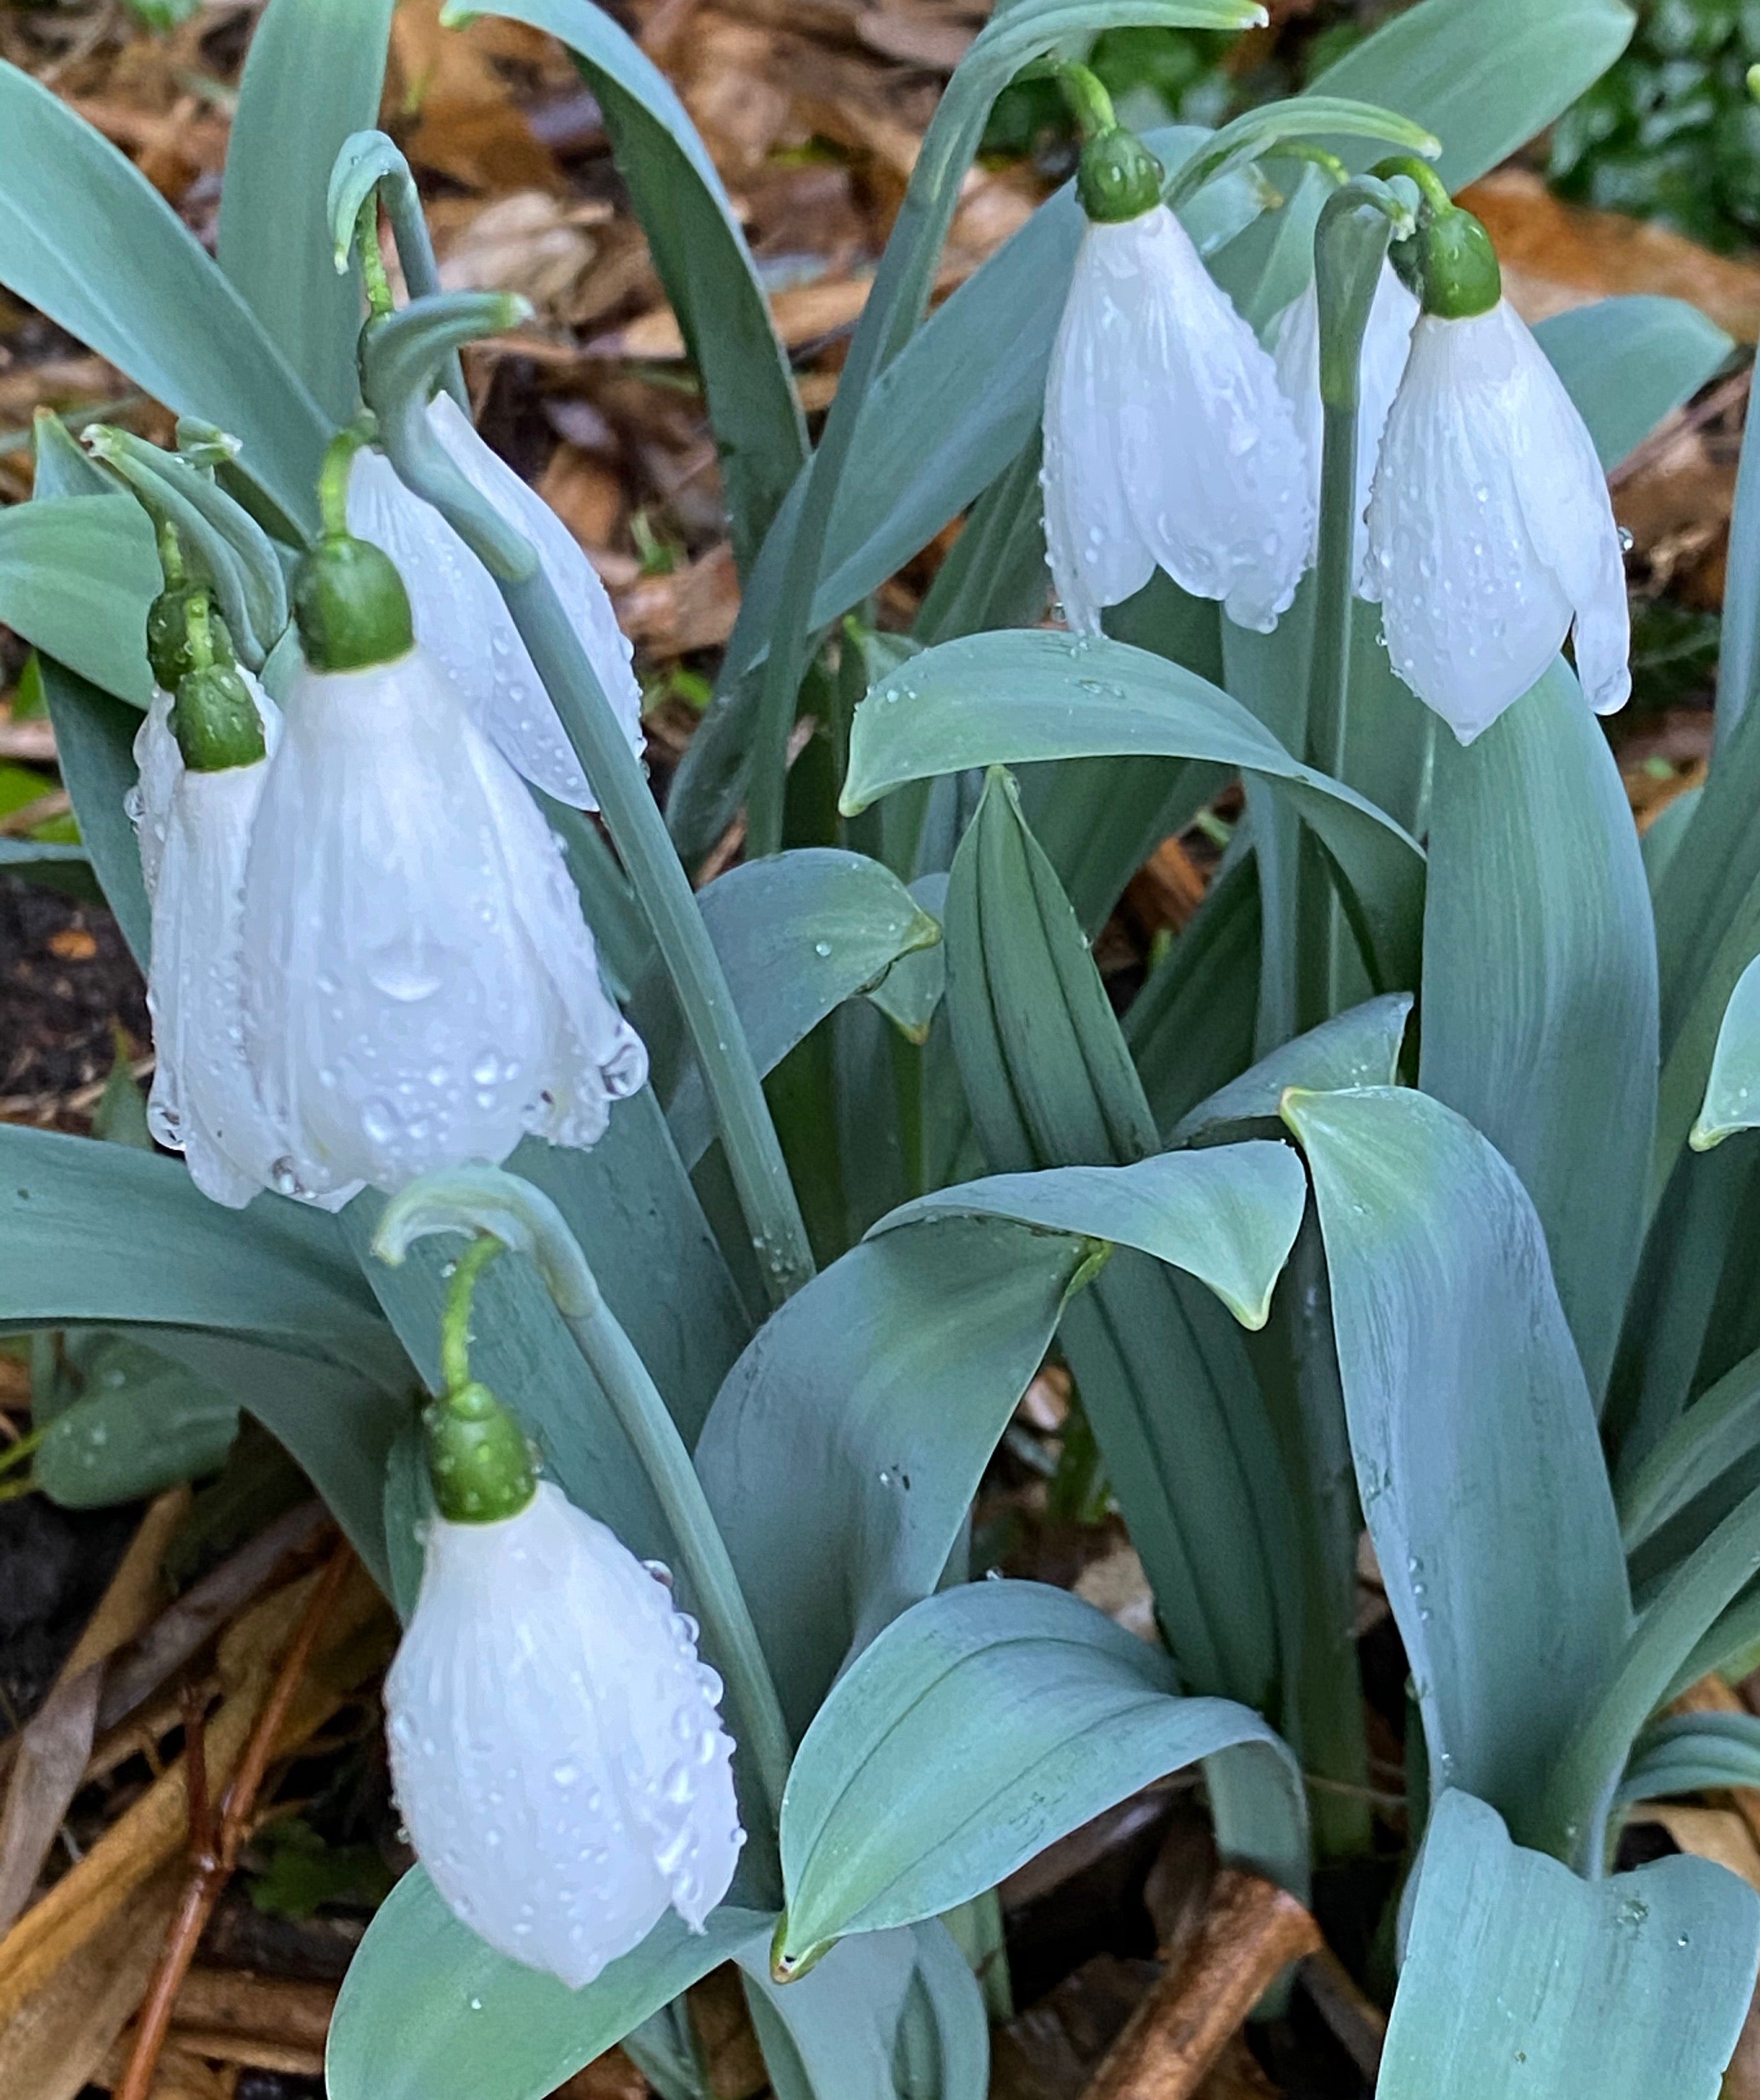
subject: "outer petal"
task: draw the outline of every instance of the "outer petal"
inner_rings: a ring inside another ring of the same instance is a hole
[[[1267,632],[1295,597],[1314,525],[1304,451],[1272,360],[1206,269],[1185,230],[1164,206],[1123,225],[1091,227],[1085,240],[1094,270],[1104,276],[1118,319],[1114,344],[1119,468],[1131,514],[1162,567],[1189,592],[1221,600],[1231,619]]]
[[[407,491],[384,457],[368,451],[357,458],[350,485],[351,527],[391,554],[410,593],[417,638],[459,687],[479,726],[515,768],[558,800],[585,809],[595,806],[589,786],[491,576],[438,512]],[[482,441],[448,396],[430,406],[435,431],[461,470],[507,520],[530,537],[638,755],[642,749],[639,690],[631,668],[631,646],[620,633],[598,574],[560,520]]]
[[[170,725],[174,695],[157,686],[131,747],[139,778],[124,797],[125,810],[135,828],[144,886],[150,902],[157,889],[165,841],[172,796],[183,770],[182,756]]]
[[[1614,712],[1630,697],[1630,620],[1622,549],[1604,475],[1590,433],[1553,366],[1514,309],[1505,305],[1486,320],[1498,320],[1510,338],[1510,355],[1527,391],[1512,437],[1523,510],[1538,558],[1551,568],[1574,608],[1576,665],[1586,695],[1598,713]]]
[[[450,1908],[497,1951],[580,1988],[642,1939],[671,1904],[695,1927],[726,1891],[742,1842],[731,1775],[731,1744],[719,1724],[720,1681],[696,1660],[694,1626],[674,1610],[668,1593],[609,1532],[544,1483],[525,1511],[492,1525],[433,1525],[417,1607],[386,1684],[396,1798],[417,1851]]]
[[[1370,593],[1382,598],[1391,660],[1401,678],[1467,743],[1533,686],[1552,660],[1570,624],[1573,609],[1563,584],[1536,548],[1528,524],[1515,435],[1529,390],[1504,327],[1493,314],[1462,322],[1423,316],[1414,332],[1411,361],[1389,419],[1369,517]]]
[[[287,730],[264,792],[247,869],[244,939],[246,1040],[266,1105],[289,1137],[286,1178],[315,1193],[363,1180],[392,1189],[428,1170],[470,1158],[504,1158],[526,1131],[602,1129],[609,1085],[589,1069],[593,1049],[609,1042],[614,1068],[628,1057],[620,1023],[608,1004],[595,1032],[578,1024],[579,1003],[598,994],[594,948],[577,906],[564,911],[558,849],[509,771],[473,726],[455,689],[419,648],[398,662],[355,673],[301,676],[291,689]],[[533,894],[546,892],[554,950],[540,954],[526,929]]]
[[[1410,355],[1412,334],[1420,304],[1390,266],[1384,264],[1371,309],[1362,351],[1355,516],[1358,520],[1353,569],[1362,579],[1369,558],[1365,516],[1386,424]],[[1315,530],[1310,539],[1308,560],[1317,558],[1319,498],[1323,457],[1324,413],[1319,390],[1319,321],[1317,290],[1312,280],[1302,296],[1286,309],[1277,324],[1273,349],[1279,382],[1291,403],[1307,459],[1311,501],[1315,509]]]

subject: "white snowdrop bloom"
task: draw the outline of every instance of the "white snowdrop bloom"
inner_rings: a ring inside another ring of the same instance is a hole
[[[152,957],[148,992],[157,1059],[148,1106],[148,1125],[161,1144],[183,1153],[197,1187],[213,1201],[237,1209],[270,1184],[280,1140],[262,1109],[243,1047],[240,937],[245,870],[253,823],[267,768],[267,761],[201,771],[184,765],[174,738],[166,728],[171,783],[152,891]],[[246,672],[236,674],[257,704],[266,743],[271,750],[279,730],[279,712]],[[355,1192],[351,1185],[325,1200],[333,1208]]]
[[[1356,505],[1356,536],[1352,571],[1361,576],[1367,560],[1366,513],[1383,432],[1408,360],[1420,303],[1390,265],[1384,263],[1370,313],[1361,362]],[[1283,311],[1274,335],[1274,358],[1280,384],[1292,404],[1307,461],[1309,494],[1316,520],[1306,557],[1310,565],[1317,557],[1317,527],[1324,440],[1324,411],[1320,392],[1319,311],[1317,288],[1312,280],[1303,293]]]
[[[349,489],[348,519],[351,530],[390,555],[410,593],[417,639],[457,685],[478,726],[515,769],[557,800],[583,809],[597,807],[591,788],[490,573],[438,511],[407,489],[382,453],[363,452],[355,462]],[[457,465],[503,518],[531,541],[638,757],[643,750],[640,690],[632,668],[632,646],[619,629],[607,593],[589,559],[558,517],[479,436],[457,404],[443,392],[429,405],[430,424]]]
[[[1401,678],[1468,743],[1541,677],[1574,625],[1577,668],[1587,699],[1599,713],[1616,711],[1630,695],[1630,624],[1621,549],[1603,471],[1589,433],[1551,364],[1514,309],[1502,301],[1467,319],[1426,314],[1417,324],[1409,363],[1387,421],[1369,517],[1370,558],[1366,594],[1381,600],[1391,660]]]
[[[426,1171],[477,1158],[499,1163],[527,1132],[572,1146],[590,1145],[604,1131],[611,1101],[640,1087],[646,1073],[645,1049],[601,987],[593,941],[556,840],[511,769],[473,722],[455,686],[421,648],[357,669],[298,672],[288,689],[285,726],[261,796],[246,869],[242,941],[246,1045],[265,1105],[284,1136],[273,1185],[288,1193],[324,1194],[361,1181],[392,1190]]]
[[[133,741],[132,752],[139,779],[124,797],[124,810],[135,827],[143,883],[150,902],[155,895],[165,844],[172,794],[183,767],[181,757],[170,723],[174,695],[157,685]]]
[[[1241,625],[1268,632],[1294,598],[1312,540],[1314,517],[1308,468],[1294,413],[1270,356],[1206,270],[1191,239],[1172,212],[1158,203],[1133,218],[1088,224],[1050,363],[1045,402],[1043,486],[1048,553],[1057,593],[1072,629],[1097,633],[1101,609],[1131,596],[1159,567],[1189,593],[1220,601]]]
[[[487,1524],[434,1520],[428,1533],[419,1599],[385,1685],[395,1799],[416,1850],[448,1906],[493,1948],[579,1988],[637,1944],[671,1906],[695,1930],[727,1891],[742,1842],[728,1739],[717,1712],[721,1682],[696,1656],[695,1623],[675,1609],[669,1592],[606,1527],[571,1505],[556,1486],[545,1482],[518,1513]]]

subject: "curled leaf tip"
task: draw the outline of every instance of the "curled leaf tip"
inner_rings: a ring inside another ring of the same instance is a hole
[[[532,1259],[558,1309],[566,1318],[589,1318],[600,1304],[597,1286],[564,1218],[549,1198],[527,1182],[500,1168],[480,1162],[426,1176],[406,1187],[388,1204],[373,1237],[374,1255],[390,1266],[399,1265],[415,1239],[442,1233],[486,1235]]]
[[[809,1945],[797,1952],[788,1947],[789,1917],[785,1911],[779,1919],[772,1937],[770,1956],[770,1971],[772,1980],[779,1985],[797,1981],[818,1963],[836,1942],[829,1939]]]

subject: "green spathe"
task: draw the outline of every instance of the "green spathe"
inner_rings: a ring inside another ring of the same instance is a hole
[[[322,538],[302,558],[295,571],[293,595],[294,615],[306,661],[313,670],[332,673],[361,669],[395,660],[413,647],[414,637],[408,597],[394,563],[379,548],[343,533]]]
[[[430,1403],[422,1414],[428,1470],[440,1515],[452,1523],[491,1523],[517,1515],[531,1503],[537,1486],[529,1447],[518,1423],[486,1385],[473,1380]]]

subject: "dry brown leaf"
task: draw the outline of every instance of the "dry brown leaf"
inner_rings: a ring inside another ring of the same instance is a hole
[[[551,320],[566,313],[596,255],[596,241],[580,222],[580,215],[540,190],[527,188],[499,198],[476,211],[443,247],[438,267],[441,285],[448,291],[484,290],[516,293],[528,299],[540,315]]]
[[[650,2089],[643,2076],[621,2049],[615,2049],[577,2071],[558,2091],[552,2100],[649,2100]]]
[[[765,2089],[770,2081],[736,1970],[728,1964],[712,1972],[688,1993],[692,2021],[709,2063],[709,2085],[714,2100],[748,2100]]]
[[[1127,899],[1131,910],[1150,935],[1164,928],[1177,933],[1188,924],[1205,897],[1206,878],[1176,837],[1162,841],[1127,887]]]
[[[1158,1643],[1153,1599],[1141,1560],[1134,1548],[1122,1542],[1112,1550],[1086,1564],[1074,1582],[1074,1593],[1107,1615],[1124,1629],[1151,1644]]]
[[[1503,169],[1468,188],[1461,200],[1484,222],[1498,248],[1511,301],[1529,322],[1617,293],[1668,294],[1692,303],[1740,341],[1752,343],[1760,336],[1760,265],[1714,254],[1661,225],[1563,202],[1553,195],[1540,175],[1522,169]]]
[[[1760,1847],[1745,1821],[1732,1810],[1660,1802],[1643,1805],[1629,1818],[1633,1824],[1652,1823],[1662,1827],[1680,1850],[1722,1865],[1760,1891]]]
[[[252,1971],[196,1965],[191,1968],[180,1988],[173,2010],[173,2029],[190,2029],[232,2042],[258,2040],[277,2043],[285,2048],[322,2053],[337,1991],[333,1984],[259,1975]],[[196,2053],[226,2057],[227,2049],[196,2049]],[[188,2035],[183,2035],[183,2046],[197,2048]]]
[[[736,183],[761,167],[783,139],[792,121],[791,96],[770,77],[775,41],[770,31],[717,11],[699,9],[690,16],[687,32],[672,38],[675,81],[687,109],[725,179]]]
[[[0,2018],[0,2091],[10,2100],[72,2100],[99,2070],[145,1992],[183,1880],[182,1863],[173,1861],[139,1887],[38,1989]]]
[[[614,538],[624,514],[624,490],[621,478],[604,460],[566,442],[558,446],[537,485],[537,492],[562,520],[576,540],[587,548],[604,548]]]
[[[190,1507],[191,1491],[183,1485],[163,1493],[151,1503],[109,1584],[42,1707],[20,1733],[0,1823],[0,1933],[11,1925],[26,1905],[86,1769],[95,1730],[106,1659],[150,1624],[163,1601],[161,1570],[165,1549]]]
[[[538,141],[506,82],[491,63],[480,24],[457,30],[440,28],[440,0],[403,0],[393,18],[390,54],[398,89],[395,104],[417,118],[401,141],[411,161],[481,192],[535,189],[562,195],[568,185],[554,156]]]
[[[668,574],[642,578],[621,593],[616,604],[620,624],[632,639],[642,644],[648,655],[664,659],[721,645],[731,633],[739,606],[739,585],[730,545],[724,541],[692,564]]]
[[[180,1854],[187,1841],[189,1814],[184,1760],[181,1757],[0,1941],[0,2027],[66,1961],[95,1936],[160,1868]],[[315,1574],[288,1585],[259,1603],[230,1628],[220,1643],[218,1674],[227,1696],[206,1726],[205,1745],[211,1797],[218,1798],[235,1767],[271,1688],[277,1659],[292,1635],[318,1577]],[[296,1745],[314,1732],[385,1655],[390,1632],[387,1607],[369,1577],[356,1568],[327,1619],[320,1648],[289,1711],[280,1750]]]
[[[857,32],[862,43],[880,55],[943,74],[955,70],[976,36],[976,28],[968,20],[956,20],[937,10],[888,7],[866,10],[857,18]]]

